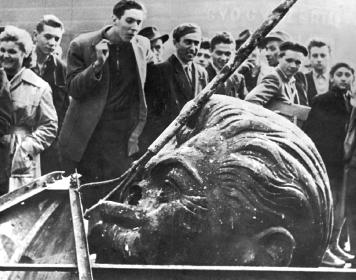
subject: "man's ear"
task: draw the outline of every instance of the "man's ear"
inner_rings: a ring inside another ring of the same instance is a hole
[[[295,240],[289,231],[284,228],[280,227],[272,227],[258,234],[254,238],[257,246],[257,250],[255,256],[254,265],[263,266],[289,266],[291,262],[296,244]]]
[[[177,43],[176,39],[172,38],[172,42],[174,46],[177,44]]]
[[[34,30],[32,34],[32,38],[35,45],[37,42],[38,31],[36,30]]]

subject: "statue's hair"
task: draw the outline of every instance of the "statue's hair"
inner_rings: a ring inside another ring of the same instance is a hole
[[[212,179],[216,187],[220,187],[232,205],[245,205],[245,211],[253,214],[250,220],[255,222],[250,226],[240,229],[247,234],[252,234],[269,227],[278,226],[283,226],[292,234],[296,242],[296,246],[291,265],[298,266],[315,265],[319,264],[329,242],[332,223],[332,200],[326,170],[321,158],[311,140],[298,128],[282,117],[255,105],[236,99],[223,96],[213,96],[197,116],[194,122],[190,122],[177,137],[177,143],[188,145],[200,137],[199,133],[204,129],[206,135],[211,135],[210,143],[215,143],[216,157],[220,160],[218,169],[211,173]],[[225,155],[223,159],[219,159],[219,154]],[[214,154],[209,155],[214,158]]]

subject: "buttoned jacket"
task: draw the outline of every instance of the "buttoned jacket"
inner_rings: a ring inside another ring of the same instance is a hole
[[[279,68],[275,68],[270,74],[266,75],[258,85],[246,96],[245,100],[259,105],[268,106],[268,104],[271,100],[280,101],[290,104],[308,105],[306,93],[306,83],[304,75],[299,72],[291,79],[295,79],[295,87],[297,91],[296,96],[292,101],[287,89],[289,81],[283,73]]]
[[[195,97],[208,83],[207,71],[201,66],[195,63],[192,63],[191,70],[193,86],[189,81],[183,69],[183,67],[175,55],[171,55],[165,62],[153,66],[150,72],[149,83],[147,86],[148,89],[151,108],[157,114],[161,116],[165,116],[165,120],[167,124],[173,120],[179,113],[182,108],[187,102]]]
[[[3,142],[8,148],[9,166],[5,169],[6,176],[13,176],[14,174],[24,176],[32,180],[41,175],[40,162],[39,157],[40,153],[50,146],[56,136],[58,119],[53,103],[50,85],[29,69],[22,69],[10,82],[10,90],[13,107],[13,122],[10,130],[10,134],[3,136]]]

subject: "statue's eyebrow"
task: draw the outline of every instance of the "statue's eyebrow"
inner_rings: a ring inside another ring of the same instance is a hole
[[[203,184],[203,181],[198,172],[191,164],[190,162],[178,156],[171,156],[168,158],[166,158],[159,161],[156,165],[152,167],[151,172],[155,169],[157,168],[157,166],[164,165],[173,164],[171,163],[177,164],[177,163],[183,166],[186,171],[200,184]]]

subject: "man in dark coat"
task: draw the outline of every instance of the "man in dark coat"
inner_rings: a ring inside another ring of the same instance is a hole
[[[208,77],[205,69],[200,65],[193,61],[197,54],[201,41],[202,36],[200,27],[191,23],[184,23],[176,27],[172,33],[174,45],[176,49],[176,53],[170,56],[165,62],[151,66],[148,70],[148,79],[146,84],[148,111],[149,109],[148,121],[143,133],[143,143],[142,149],[145,150],[168,125],[179,113],[182,108],[187,102],[195,97],[208,83]]]
[[[59,144],[64,168],[67,173],[73,172],[76,167],[79,173],[83,175],[82,182],[90,182],[104,180],[120,176],[130,165],[133,160],[132,156],[139,151],[138,145],[139,139],[146,121],[147,110],[144,92],[147,64],[153,62],[153,57],[148,39],[137,34],[145,16],[145,9],[143,5],[135,1],[121,0],[113,7],[113,24],[105,27],[101,30],[80,35],[72,41],[69,48],[67,64],[67,83],[72,99],[65,117],[59,139]],[[92,198],[97,199],[101,197],[93,192]]]
[[[353,108],[352,110],[344,143],[344,180],[345,196],[347,224],[349,233],[350,243],[350,249],[352,254],[356,256],[356,207],[355,203],[356,199],[356,190],[355,186],[356,178],[356,116],[356,91],[353,91],[351,95],[351,104]],[[353,266],[356,266],[356,261],[354,258],[353,262]]]
[[[64,27],[62,22],[54,15],[45,15],[42,20],[38,23],[34,32],[35,54],[34,66],[31,68],[35,73],[48,82],[52,90],[53,101],[58,118],[58,130],[57,135],[59,134],[65,114],[69,104],[69,96],[65,85],[66,67],[64,63],[55,53],[59,46],[64,32]],[[59,155],[57,138],[48,149],[41,153],[41,174],[45,174],[54,171],[61,170]]]
[[[308,46],[309,59],[312,70],[306,74],[305,74],[307,81],[308,86],[307,91],[308,101],[310,105],[313,98],[317,95],[323,94],[329,91],[329,65],[331,50],[330,46],[325,42],[317,40],[311,40]]]
[[[12,103],[10,96],[9,84],[5,71],[2,69],[0,69],[0,123],[0,137],[8,133],[11,125],[12,119],[12,114],[13,110]]]
[[[348,96],[354,77],[354,69],[349,65],[345,63],[337,63],[331,68],[330,73],[331,89],[326,93],[315,97],[313,101],[311,110],[307,120],[304,125],[303,129],[306,133],[314,142],[325,164],[329,178],[331,188],[333,195],[335,214],[335,223],[332,235],[330,248],[332,253],[348,262],[352,257],[345,253],[339,246],[339,238],[344,222],[345,218],[343,214],[341,205],[345,203],[341,195],[343,176],[344,150],[344,142],[346,134],[347,125],[350,115],[351,108],[348,100]],[[330,261],[326,259],[326,264]]]
[[[2,69],[0,69],[0,196],[8,192],[8,177],[6,173],[6,170],[8,158],[8,146],[5,141],[3,141],[2,137],[9,132],[10,127],[12,122],[12,111],[13,113],[12,101],[10,97],[10,93],[9,84],[5,71]]]

